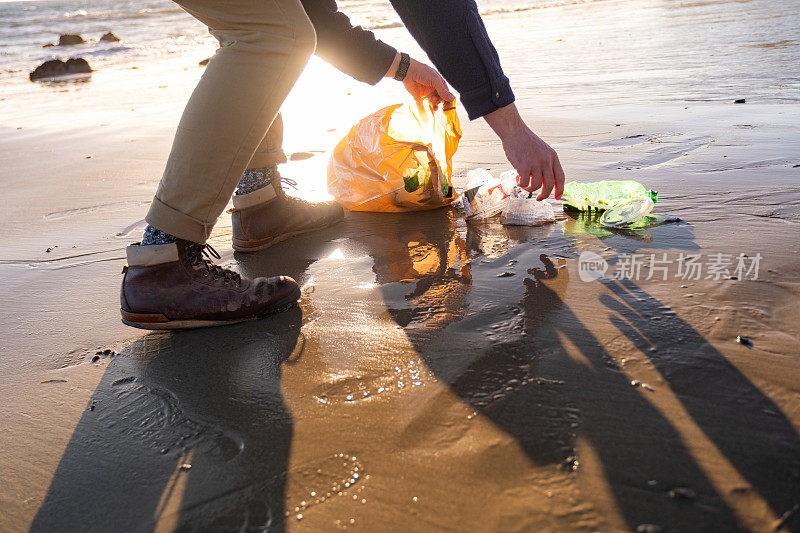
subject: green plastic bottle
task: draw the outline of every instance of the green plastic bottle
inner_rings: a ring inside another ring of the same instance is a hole
[[[653,202],[657,202],[658,192],[647,189],[637,181],[629,180],[605,180],[597,182],[584,183],[578,182],[568,182],[565,186],[563,197],[570,200],[583,201],[594,204],[613,206],[622,201],[632,198],[645,196],[651,198]],[[563,206],[565,210],[587,211],[594,208],[583,204],[574,205],[569,203],[565,200]]]

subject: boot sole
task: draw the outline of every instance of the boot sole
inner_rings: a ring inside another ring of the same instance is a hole
[[[344,217],[327,224],[299,231],[287,233],[274,238],[255,241],[241,241],[233,240],[232,247],[235,251],[247,253],[261,251],[292,237],[297,236],[331,227],[342,221]]]
[[[295,306],[300,298],[301,292],[299,287],[293,294],[277,302],[257,315],[249,317],[231,320],[207,320],[181,319],[173,320],[160,313],[134,313],[121,309],[122,321],[126,325],[140,329],[155,330],[192,329],[228,325],[257,320],[288,310]]]

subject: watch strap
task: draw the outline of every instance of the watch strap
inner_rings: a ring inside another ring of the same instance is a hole
[[[399,81],[403,81],[407,74],[410,64],[410,56],[406,53],[401,53],[400,61],[396,72],[393,78]]]

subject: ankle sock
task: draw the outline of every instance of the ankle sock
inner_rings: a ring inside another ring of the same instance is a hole
[[[150,245],[156,245],[167,244],[175,242],[177,238],[174,236],[158,229],[150,225],[148,225],[145,230],[140,244],[141,246]]]
[[[249,169],[245,170],[240,180],[235,193],[237,195],[244,195],[258,190],[271,184],[274,178],[277,174],[277,166],[272,166],[263,168]],[[176,241],[176,237],[152,226],[148,225],[144,232],[140,245],[156,245],[172,243]]]
[[[250,193],[270,185],[277,174],[277,166],[273,166],[253,169],[249,169],[245,170],[240,180],[234,195],[242,195]]]

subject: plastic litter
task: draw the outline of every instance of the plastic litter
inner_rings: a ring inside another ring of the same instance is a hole
[[[538,201],[532,197],[530,198],[509,198],[501,216],[501,224],[508,225],[519,225],[536,226],[555,221],[555,213],[553,208],[549,202],[543,201]]]
[[[468,188],[464,193],[465,198],[462,206],[466,214],[466,219],[476,219],[480,220],[489,218],[501,212],[505,206],[507,197],[503,191],[499,180],[491,175],[487,169],[477,168],[467,173]]]
[[[402,212],[433,209],[450,204],[459,197],[452,187],[452,158],[458,146],[461,130],[454,102],[435,110],[427,99],[412,103],[391,105],[360,120],[335,147],[328,165],[328,192],[345,208],[356,211]]]
[[[553,208],[548,202],[538,201],[532,197],[531,193],[520,188],[517,184],[517,173],[513,170],[502,172],[499,179],[493,177],[489,171],[478,167],[468,172],[467,176],[468,188],[464,193],[464,199],[463,206],[468,220],[484,220],[501,213],[500,222],[505,225],[522,225],[535,226],[544,224],[555,220],[555,214]]]
[[[487,169],[481,168],[477,168],[470,170],[467,174],[467,189],[481,186],[494,180],[491,174]]]
[[[614,228],[623,228],[628,227],[640,221],[653,210],[654,206],[653,200],[647,196],[632,198],[607,209],[600,218],[599,223],[605,227]]]
[[[615,206],[632,198],[643,197],[649,197],[653,203],[657,203],[658,193],[647,189],[641,183],[631,180],[602,180],[604,181],[584,183],[578,182],[568,182],[565,187],[563,196],[568,199],[564,201],[564,209],[582,211],[607,207]]]

